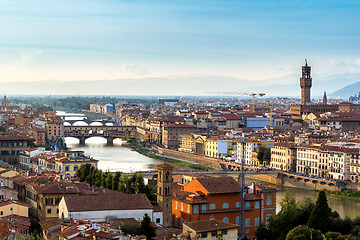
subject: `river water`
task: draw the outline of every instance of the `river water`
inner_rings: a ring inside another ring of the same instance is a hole
[[[116,171],[127,172],[143,171],[150,170],[154,170],[156,165],[162,163],[161,161],[147,157],[136,152],[131,150],[130,148],[122,145],[122,141],[115,138],[113,146],[106,146],[106,139],[99,137],[94,137],[86,140],[85,146],[80,146],[77,139],[73,138],[66,138],[66,142],[67,146],[72,150],[81,150],[85,151],[85,154],[99,160],[98,164],[98,168],[104,171],[108,170],[112,172]]]

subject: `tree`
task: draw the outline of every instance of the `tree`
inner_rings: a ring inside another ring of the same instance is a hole
[[[112,189],[113,183],[113,175],[109,172],[106,173],[105,183],[104,187],[108,189]]]
[[[270,148],[265,148],[265,150],[263,158],[263,162],[266,162],[267,165],[269,165],[271,160],[271,152]]]
[[[331,216],[331,209],[328,205],[326,195],[324,191],[320,191],[314,208],[311,213],[308,221],[307,226],[308,226],[315,229],[320,230],[325,233],[326,232],[327,232],[330,226]]]
[[[291,196],[289,192],[286,192],[286,193],[280,204],[281,206],[281,211],[269,221],[269,231],[271,232],[272,238],[277,240],[280,239],[285,239],[289,231],[298,225],[299,214],[298,207],[294,198],[294,197]]]
[[[152,239],[156,236],[155,229],[151,224],[151,220],[148,214],[146,212],[145,214],[142,221],[141,220],[141,225],[140,229],[142,234],[146,236],[147,239]]]
[[[257,228],[256,229],[255,234],[257,238],[255,239],[260,240],[269,240],[271,235],[271,234],[267,228],[266,228],[265,224],[261,222]]]
[[[328,232],[325,234],[326,240],[345,240],[345,238],[341,233],[335,232]]]
[[[117,191],[118,189],[119,182],[121,177],[121,173],[117,171],[114,175],[112,185],[112,190]]]
[[[322,240],[324,239],[321,234],[321,232],[303,225],[300,225],[294,228],[290,231],[289,232],[286,237],[286,240]]]
[[[257,158],[260,164],[263,164],[265,162],[267,164],[269,164],[271,159],[271,153],[270,148],[262,147],[264,146],[259,146],[258,151]]]
[[[263,162],[263,160],[265,152],[265,147],[261,146],[259,146],[258,151],[257,158],[260,164],[264,163]]]
[[[127,234],[134,235],[140,235],[141,233],[140,227],[139,224],[138,224],[124,223],[126,224],[121,224],[120,227],[123,232],[127,235]]]

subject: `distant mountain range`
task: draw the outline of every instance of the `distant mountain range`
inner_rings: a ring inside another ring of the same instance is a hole
[[[178,76],[155,78],[126,79],[106,80],[80,81],[64,81],[54,80],[27,82],[9,82],[1,83],[0,93],[10,95],[17,95],[21,94],[32,95],[46,95],[50,94],[57,95],[158,95],[211,95],[207,92],[228,91],[251,92],[264,92],[268,96],[300,97],[299,74],[294,74],[258,81],[254,81],[222,76],[206,76],[200,75]],[[313,77],[312,97],[321,97],[326,90],[330,97],[341,97],[346,98],[359,92],[360,88],[360,73],[355,74],[341,74],[328,77],[322,76]]]
[[[351,96],[358,95],[359,95],[360,89],[360,81],[357,82],[349,85],[348,85],[332,93],[331,96],[343,98],[347,98]]]

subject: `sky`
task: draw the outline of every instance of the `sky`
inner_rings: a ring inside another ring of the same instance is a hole
[[[195,75],[206,76],[223,76],[239,78],[247,80],[264,80],[296,73],[300,75],[300,70],[306,57],[313,68],[313,75],[328,75],[360,72],[360,1],[326,0],[279,0],[275,1],[265,0],[172,0],[168,1],[138,0],[60,0],[1,0],[0,8],[0,82],[61,80],[66,81],[137,78],[148,78]]]

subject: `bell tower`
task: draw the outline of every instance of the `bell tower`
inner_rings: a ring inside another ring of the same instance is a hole
[[[300,78],[301,96],[301,105],[306,105],[307,103],[311,103],[310,88],[311,90],[312,84],[311,71],[311,67],[307,65],[307,61],[305,58],[305,66],[302,66],[302,77]]]
[[[165,163],[157,166],[158,171],[157,190],[157,201],[163,212],[163,226],[166,227],[171,227],[172,225],[172,182],[173,182],[172,178],[172,174],[173,168],[170,164]]]

